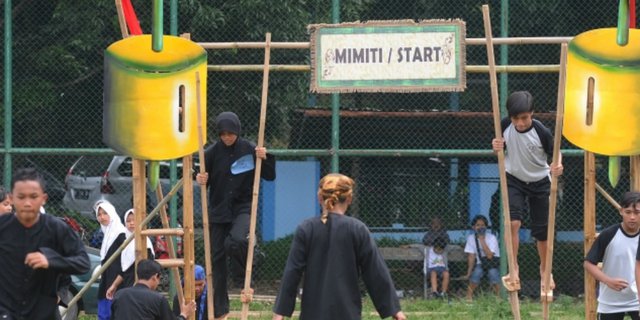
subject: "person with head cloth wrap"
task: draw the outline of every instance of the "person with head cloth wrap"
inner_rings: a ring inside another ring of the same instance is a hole
[[[206,276],[204,268],[200,265],[195,265],[194,271],[195,279],[195,301],[196,303],[195,320],[202,320],[207,318],[207,302],[208,286],[206,282]],[[174,306],[173,311],[177,317],[180,313],[180,304],[177,295],[174,295],[173,306]]]
[[[234,279],[244,279],[244,273],[246,266],[252,197],[254,180],[254,172],[256,158],[262,158],[261,178],[268,180],[274,180],[276,176],[275,167],[275,158],[267,152],[266,148],[257,146],[252,142],[241,137],[241,124],[237,115],[232,112],[222,112],[216,118],[216,127],[219,139],[205,150],[205,173],[198,173],[196,179],[199,184],[209,186],[209,218],[210,242],[213,269],[214,295],[214,309],[216,318],[223,318],[229,313],[229,303],[227,283],[228,274],[227,263],[229,257]]]
[[[395,320],[405,320],[406,317],[402,311],[392,278],[386,264],[365,224],[359,220],[345,214],[353,199],[354,181],[345,175],[334,173],[324,176],[320,181],[317,197],[322,207],[322,215],[304,220],[296,229],[283,275],[280,288],[273,309],[273,320],[281,320],[292,315],[295,307],[299,283],[303,280],[300,315],[298,319],[309,320],[347,319],[352,320],[361,319],[362,303],[360,278],[365,285],[372,302],[381,318],[391,317]]]

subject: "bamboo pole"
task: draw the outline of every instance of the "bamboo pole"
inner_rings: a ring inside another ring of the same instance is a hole
[[[77,303],[84,294],[91,286],[91,285],[97,281],[102,274],[121,254],[121,253],[128,244],[135,239],[135,235],[132,234],[118,247],[111,257],[95,272],[93,273],[91,277],[69,303],[67,309],[61,314],[62,318],[70,308]],[[180,179],[163,200],[159,202],[156,208],[154,208],[140,224],[146,226],[153,217],[159,212],[159,208],[166,205],[171,197],[173,197],[183,185],[183,179]]]
[[[146,237],[141,234],[142,229],[143,231],[147,227],[141,224],[147,215],[146,210],[146,172],[145,161],[140,159],[132,159],[132,172],[133,194],[135,229],[135,254],[136,260],[135,264],[136,266],[134,270],[137,270],[137,265],[140,260],[147,259]]]
[[[184,180],[183,195],[183,228],[184,232],[183,241],[183,256],[184,262],[183,271],[184,293],[184,302],[195,301],[195,283],[194,270],[195,258],[194,245],[193,192],[192,165],[192,155],[187,155],[182,158],[183,162],[182,170],[183,170],[182,176]],[[195,319],[195,314],[190,314],[189,320]]]
[[[207,195],[207,185],[200,185],[201,195],[201,207],[203,226],[205,253],[205,268],[207,285],[209,289],[207,295],[207,307],[208,319],[212,319],[214,317],[213,292],[214,285],[213,284],[212,274],[213,268],[211,259],[210,240]],[[196,72],[196,86],[197,108],[197,120],[199,147],[198,151],[199,157],[199,173],[205,173],[206,171],[205,165],[204,142],[205,139],[202,126],[201,103],[201,85],[199,72]]]
[[[119,25],[123,39],[129,37],[128,29],[125,18],[122,4],[122,0],[115,0],[115,6],[116,6]]]
[[[595,171],[595,155],[591,152],[585,150],[584,159],[584,216],[584,256],[589,251],[594,242],[596,237],[595,232],[595,216],[596,212],[595,189],[596,180]],[[596,310],[596,282],[593,276],[585,270],[584,271],[585,305],[585,320],[595,320],[597,315]]]
[[[241,320],[246,320],[248,316],[249,306],[253,293],[250,288],[255,240],[255,234],[257,215],[258,196],[260,185],[262,158],[256,157],[256,160],[254,176],[253,195],[251,207],[251,215],[249,239],[244,287],[242,301],[243,304],[241,316]],[[266,123],[266,114],[268,93],[269,75],[270,49],[271,33],[266,33],[264,65],[263,78],[262,93],[259,128],[257,144],[258,148],[263,147],[264,143],[264,134]]]
[[[504,155],[504,151],[498,151],[497,153],[499,168],[501,194],[503,205],[503,219],[504,237],[508,261],[509,271],[509,282],[511,287],[509,293],[509,298],[512,312],[514,319],[520,320],[520,308],[518,294],[520,287],[519,282],[516,282],[515,272],[516,258],[514,254],[511,231],[511,222],[509,208],[509,204]],[[496,138],[502,138],[502,134],[500,122],[500,115],[497,82],[497,76],[495,70],[495,59],[493,47],[491,25],[489,9],[487,4],[482,6],[487,51],[491,90],[493,115],[495,135]]]
[[[550,287],[551,279],[551,272],[553,263],[553,259],[555,232],[555,223],[557,200],[558,176],[552,174],[551,178],[549,207],[549,211],[547,237],[546,260],[541,263],[544,263],[545,269],[543,276],[544,290],[541,294],[541,298],[543,309],[543,319],[549,319],[549,303],[553,301],[553,291]],[[560,147],[562,134],[564,111],[566,72],[567,44],[561,44],[560,69],[558,87],[558,91],[554,142],[552,160],[552,164],[558,164],[561,160]]]
[[[595,187],[598,192],[612,205],[618,210],[621,209],[621,205],[610,195],[597,183],[595,183]]]
[[[630,187],[632,191],[640,191],[640,155],[634,155],[630,157]]]

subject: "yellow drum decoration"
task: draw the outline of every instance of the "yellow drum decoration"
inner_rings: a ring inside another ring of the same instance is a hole
[[[157,52],[152,51],[151,34],[126,38],[112,44],[105,50],[104,69],[103,141],[110,147],[120,153],[144,160],[162,160],[178,158],[196,152],[198,148],[198,111],[196,89],[196,72],[199,72],[201,102],[200,111],[201,127],[206,138],[206,88],[207,60],[206,51],[195,43],[187,39],[171,36],[163,36],[163,51]]]
[[[563,134],[570,142],[587,151],[605,155],[631,155],[640,154],[640,29],[629,29],[629,43],[625,46],[619,46],[616,42],[616,28],[589,30],[577,36],[570,41],[567,59],[565,103]],[[589,99],[589,91],[594,92]]]

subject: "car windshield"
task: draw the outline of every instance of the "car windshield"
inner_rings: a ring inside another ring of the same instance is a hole
[[[101,176],[107,169],[113,157],[97,156],[84,156],[79,159],[77,163],[73,166],[71,174],[73,175],[92,176]]]

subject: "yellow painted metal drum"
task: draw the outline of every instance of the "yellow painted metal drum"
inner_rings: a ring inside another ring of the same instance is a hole
[[[625,46],[616,45],[616,28],[590,30],[577,36],[570,41],[567,59],[565,105],[563,133],[568,140],[580,148],[603,155],[631,155],[640,154],[640,29],[629,29],[629,43]],[[588,108],[588,90],[590,78],[592,78],[593,98],[592,108]]]
[[[114,43],[106,49],[104,61],[105,74],[104,79],[103,140],[110,147],[120,153],[144,160],[157,160],[174,159],[196,152],[198,148],[198,140],[196,80],[196,72],[199,72],[201,103],[201,127],[206,138],[206,90],[207,60],[206,51],[195,43],[187,39],[171,36],[163,36],[163,50],[157,53],[152,50],[152,35],[142,35],[127,38]]]

